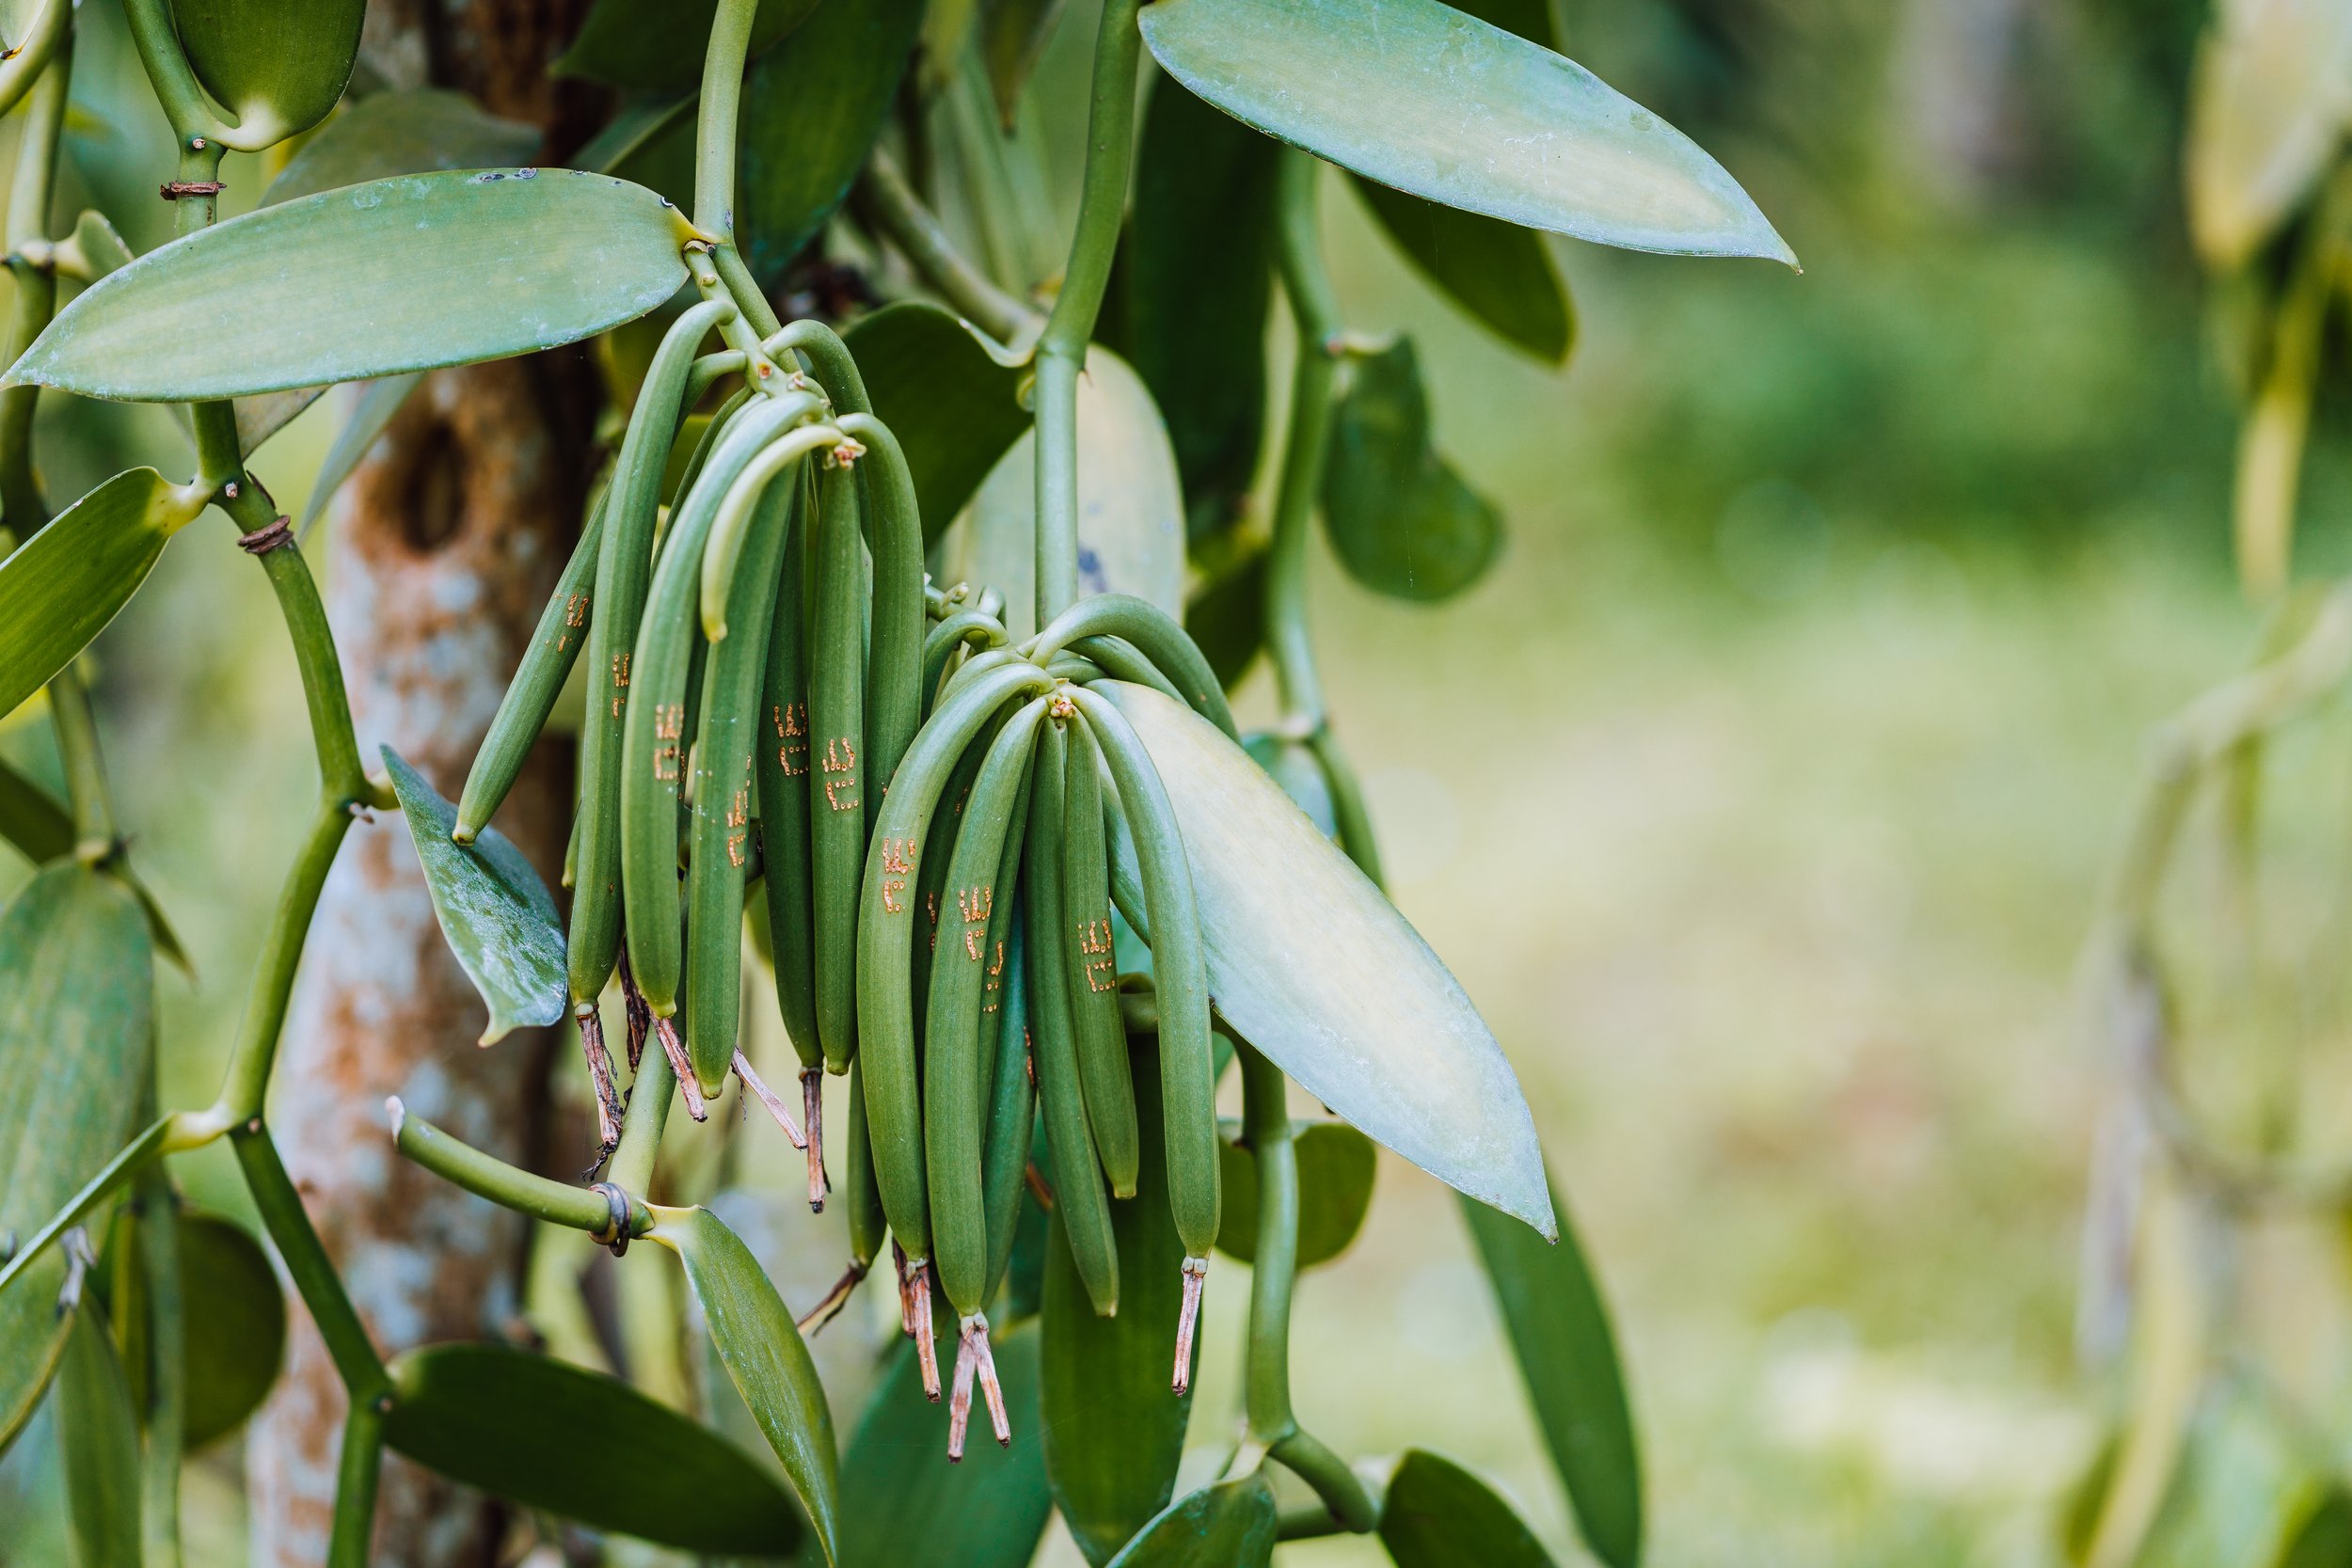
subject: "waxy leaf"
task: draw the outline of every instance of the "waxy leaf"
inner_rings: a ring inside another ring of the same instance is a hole
[[[1554,1219],[1533,1121],[1508,1061],[1458,983],[1403,916],[1237,745],[1185,706],[1147,687],[1099,682],[1136,728],[1167,788],[1188,858],[1201,919],[1211,992],[1226,1022],[1337,1115],[1452,1186],[1553,1234]],[[1121,834],[1115,879],[1121,906],[1132,921],[1144,911],[1132,850]]]
[[[103,1310],[93,1305],[67,1319],[67,1345],[57,1379],[56,1424],[66,1485],[69,1525],[76,1568],[139,1568],[142,1559],[138,1418],[128,1378]]]
[[[139,468],[116,476],[84,497],[0,562],[0,717],[8,713],[41,688],[95,639],[144,581],[172,532],[193,519],[206,503],[202,495],[172,485],[152,468]]]
[[[1345,391],[1334,407],[1323,487],[1323,514],[1336,554],[1353,577],[1376,591],[1399,598],[1433,603],[1463,591],[1483,576],[1501,547],[1502,519],[1493,506],[1470,488],[1430,445],[1426,399],[1410,339],[1399,339],[1390,349],[1356,362]]]
[[[72,853],[75,833],[68,810],[44,789],[0,759],[0,840],[5,840],[37,866]]]
[[[1611,1568],[1634,1568],[1641,1557],[1643,1505],[1639,1453],[1609,1317],[1565,1208],[1553,1194],[1552,1210],[1559,1223],[1558,1241],[1550,1245],[1525,1226],[1481,1205],[1464,1202],[1461,1209],[1493,1285],[1530,1399],[1588,1547]]]
[[[187,1209],[178,1218],[178,1243],[182,1278],[185,1407],[183,1443],[191,1450],[236,1430],[259,1406],[277,1378],[281,1364],[286,1323],[284,1298],[270,1259],[259,1242],[229,1218]]]
[[[1448,1460],[1424,1450],[1409,1449],[1401,1457],[1389,1481],[1379,1524],[1380,1540],[1398,1568],[1447,1568],[1474,1561],[1484,1568],[1552,1568],[1553,1559],[1512,1508],[1477,1476]]]
[[[363,182],[262,209],[164,245],[89,289],[56,318],[8,376],[114,400],[183,402],[247,395],[508,356],[567,343],[635,318],[667,300],[688,278],[680,248],[693,232],[681,215],[651,192],[611,177],[555,168],[439,172]]]
[[[78,216],[73,231],[60,248],[60,266],[72,259],[66,251],[70,246],[87,280],[92,282],[129,264],[135,258],[107,215],[95,210],[86,210]]]
[[[413,372],[367,383],[320,465],[297,527],[297,535],[306,535],[336,492],[356,468],[424,377],[424,372]]]
[[[352,73],[366,7],[365,0],[172,0],[171,7],[187,59],[206,90],[237,118],[241,142],[257,150],[262,137],[271,144],[309,129],[333,109]]]
[[[890,1371],[869,1401],[850,1445],[842,1470],[843,1535],[840,1560],[845,1568],[897,1568],[917,1562],[953,1564],[957,1568],[1024,1568],[1034,1555],[1053,1507],[1045,1474],[1039,1397],[1039,1328],[1033,1322],[1007,1330],[998,1324],[991,1341],[1013,1437],[1009,1450],[976,1434],[960,1464],[946,1462],[946,1410],[925,1400],[914,1346],[902,1344],[893,1355]],[[986,1430],[976,1391],[974,1426]]]
[[[151,1051],[152,960],[146,921],[135,897],[119,879],[73,861],[42,870],[0,913],[0,1233],[28,1240],[130,1140]],[[30,1416],[59,1360],[74,1314],[59,1312],[59,1295],[70,1273],[64,1247],[56,1245],[31,1263],[0,1294],[0,1449],[4,1449]],[[103,1215],[87,1221],[91,1235],[103,1234]]]
[[[605,1529],[698,1553],[777,1558],[798,1550],[804,1527],[793,1500],[765,1467],[724,1437],[613,1377],[507,1345],[456,1342],[410,1350],[390,1362],[394,1402],[385,1422],[386,1444],[448,1477],[497,1496]]]
[[[1681,254],[1756,256],[1794,263],[1793,254],[1730,175],[1694,143],[1577,65],[1537,44],[1433,0],[1157,0],[1141,12],[1142,36],[1160,64],[1189,89],[1244,122],[1378,182],[1425,198],[1504,220],[1627,248]]]
[[[382,93],[360,100],[305,144],[263,193],[261,205],[275,205],[332,189],[386,178],[442,170],[501,168],[527,164],[539,150],[543,135],[537,127],[489,114],[463,93],[439,87]]]
[[[808,1349],[772,1285],[742,1242],[707,1209],[660,1210],[652,1238],[677,1252],[707,1323],[711,1341],[742,1400],[783,1465],[813,1526],[828,1563],[840,1561],[840,1484],[836,1444],[826,1397]]]
[[[897,303],[858,320],[845,334],[877,414],[899,439],[914,480],[928,544],[936,541],[1009,448],[1031,426],[1032,415],[1021,401],[1029,357],[997,346],[951,312],[925,301]]]
[[[1500,337],[1547,363],[1564,363],[1573,341],[1576,323],[1566,291],[1545,242],[1533,230],[1418,198],[1359,178],[1352,183],[1379,223],[1425,277]]]
[[[1111,1560],[1110,1568],[1263,1568],[1269,1562],[1277,1535],[1277,1501],[1270,1482],[1262,1470],[1190,1493],[1159,1514]]]
[[[480,1042],[487,1046],[516,1027],[555,1024],[564,1014],[568,998],[564,939],[555,900],[523,853],[494,828],[484,828],[469,847],[453,842],[456,808],[388,745],[382,752],[410,830],[436,912],[451,948],[489,1007],[489,1020]]]
[[[1362,1133],[1340,1121],[1295,1122],[1293,1145],[1297,1164],[1299,1208],[1295,1266],[1303,1269],[1329,1260],[1344,1250],[1359,1232],[1371,1201],[1377,1161],[1376,1148]],[[1259,1215],[1256,1162],[1238,1142],[1239,1123],[1220,1127],[1221,1208],[1217,1248],[1245,1261],[1253,1261]]]
[[[1141,1150],[1137,1190],[1131,1199],[1108,1198],[1119,1266],[1120,1310],[1112,1317],[1097,1316],[1079,1274],[1058,1212],[1051,1220],[1041,1308],[1041,1397],[1047,1474],[1064,1522],[1090,1563],[1102,1564],[1168,1503],[1182,1456],[1192,1395],[1171,1391],[1184,1249],[1168,1209],[1156,1040],[1140,1035],[1129,1040]]]
[[[1012,127],[1020,96],[1063,8],[1063,0],[979,0],[978,34],[980,54],[1000,121],[1009,130]]]
[[[2246,262],[2308,197],[2338,151],[2342,134],[2352,114],[2352,8],[2333,0],[2222,0],[2200,52],[2191,95],[2185,174],[2191,232],[2201,257],[2216,271],[2231,271]]]
[[[673,91],[692,87],[699,83],[719,0],[596,0],[570,47],[550,68],[553,74],[589,79],[625,89]],[[819,0],[761,0],[755,14],[749,50],[755,57],[800,25],[815,10]]]

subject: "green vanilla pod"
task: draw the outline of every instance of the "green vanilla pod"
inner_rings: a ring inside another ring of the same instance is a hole
[[[1114,1197],[1133,1197],[1136,1188],[1139,1155],[1135,1094],[1118,1002],[1118,974],[1108,894],[1108,873],[1097,747],[1083,716],[1074,714],[1065,729],[1066,768],[1063,791],[1062,923],[1058,943],[1067,976],[1073,1035],[1093,1142]]]
[[[1091,661],[1110,678],[1152,687],[1180,704],[1185,700],[1175,685],[1133,645],[1121,639],[1106,636],[1082,638],[1072,643],[1069,652]]]
[[[924,533],[914,479],[899,442],[886,425],[867,412],[843,412],[835,421],[846,435],[864,446],[864,512],[872,566],[865,697],[866,768],[878,784],[866,799],[868,831],[877,818],[891,778],[921,721],[924,657]]]
[[[781,362],[787,352],[794,353],[823,388],[834,408],[841,415],[871,414],[872,408],[863,379],[847,344],[828,325],[804,317],[787,324],[763,341],[762,349]]]
[[[843,1071],[860,1044],[857,1001],[858,890],[866,854],[863,644],[864,565],[858,510],[858,483],[852,470],[835,467],[819,474],[814,559],[814,645],[809,693],[812,757],[810,832],[814,872],[815,1002],[818,1037],[829,1071]]]
[[[983,1206],[988,1238],[987,1277],[981,1299],[993,1303],[1009,1266],[1026,1181],[1036,1113],[1036,1096],[1030,1063],[1030,1029],[1022,898],[1017,890],[1019,849],[1009,836],[1008,847],[1013,853],[999,877],[1008,895],[1002,901],[1002,971],[990,992],[995,1025],[995,1053],[982,1156]],[[1019,824],[1027,810],[1025,790]]]
[[[977,650],[1004,647],[1008,638],[1001,622],[976,610],[959,609],[932,625],[926,636],[919,689],[928,713],[937,698],[951,658],[961,648]]]
[[[931,830],[927,833],[915,890],[916,928],[910,955],[911,990],[917,1002],[916,1019],[918,1056],[926,1052],[927,1015],[920,1003],[929,995],[933,963],[942,931],[951,922],[946,904],[950,866],[970,797],[989,749],[1010,712],[1001,707],[982,727],[956,763],[934,811]]]
[[[1221,687],[1206,658],[1179,624],[1152,602],[1130,594],[1104,594],[1086,598],[1070,607],[1021,649],[1041,664],[1081,639],[1108,636],[1126,641],[1159,669],[1189,705],[1238,742],[1239,736]]]
[[[813,479],[803,465],[780,567],[769,634],[755,770],[756,796],[775,992],[787,1036],[802,1065],[811,1205],[820,1211],[825,1197],[820,1087],[823,1061],[816,1022],[813,888],[809,819],[811,755],[807,702],[806,568],[815,507]]]

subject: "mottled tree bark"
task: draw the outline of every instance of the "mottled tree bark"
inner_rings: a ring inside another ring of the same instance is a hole
[[[528,1234],[520,1220],[401,1161],[390,1147],[382,1103],[391,1094],[457,1135],[518,1164],[537,1164],[552,1032],[520,1030],[488,1050],[476,1048],[485,1008],[443,942],[405,826],[393,814],[356,825],[324,890],[281,1049],[270,1117],[287,1164],[368,1327],[385,1354],[426,1341],[500,1337],[516,1323]],[[357,471],[332,513],[326,593],[364,752],[390,744],[453,799],[576,534],[590,466],[596,381],[584,352],[574,350],[433,374]],[[466,88],[495,112],[548,126],[552,152],[577,142],[580,106],[546,83],[543,66],[574,32],[583,0],[381,0],[370,8],[365,58],[395,87],[437,83]],[[312,1568],[325,1559],[345,1400],[320,1339],[297,1312],[284,1378],[249,1432],[247,1456],[254,1564]],[[375,1561],[408,1568],[477,1568],[491,1561],[503,1522],[496,1506],[388,1454],[378,1505]],[[543,741],[496,820],[555,881],[570,807],[569,747]]]

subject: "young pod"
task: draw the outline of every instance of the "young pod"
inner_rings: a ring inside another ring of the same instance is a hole
[[[925,538],[914,480],[899,442],[886,425],[867,412],[843,411],[834,422],[867,450],[861,467],[872,574],[865,704],[866,768],[874,784],[866,797],[869,831],[897,768],[920,723],[925,636],[924,580]]]
[[[835,467],[819,474],[814,560],[814,641],[809,696],[811,736],[810,836],[812,845],[817,1029],[828,1069],[844,1071],[858,1044],[857,994],[858,891],[867,843],[863,694],[865,567],[854,472]]]
[[[812,1206],[821,1208],[825,1192],[819,1082],[823,1060],[816,1021],[813,882],[810,838],[811,756],[807,698],[806,570],[814,509],[814,480],[804,464],[782,559],[769,636],[755,771],[775,991],[785,1028],[802,1065]]]
[[[994,1045],[982,1157],[982,1197],[988,1242],[987,1273],[982,1300],[993,1302],[1009,1268],[1015,1241],[1033,1140],[1036,1101],[1031,1068],[1028,991],[1024,969],[1025,945],[1017,883],[1020,851],[1008,836],[1011,858],[1000,872],[1002,936],[991,943],[1002,974],[993,974],[982,1011],[993,1023]]]
[[[1118,975],[1110,912],[1103,799],[1096,745],[1083,716],[1073,714],[1065,730],[1061,957],[1067,977],[1073,1034],[1093,1143],[1114,1197],[1128,1198],[1136,1193],[1139,1157],[1135,1094],[1118,1001]]]
[[[1083,598],[1065,610],[1024,646],[1024,651],[1041,664],[1080,640],[1104,636],[1124,641],[1157,668],[1189,705],[1238,742],[1239,736],[1222,689],[1205,657],[1179,624],[1152,602],[1127,594],[1101,594]]]

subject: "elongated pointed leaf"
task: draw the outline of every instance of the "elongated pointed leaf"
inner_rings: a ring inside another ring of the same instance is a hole
[[[1559,1240],[1550,1245],[1525,1226],[1484,1206],[1465,1202],[1461,1208],[1493,1285],[1530,1400],[1577,1516],[1580,1532],[1596,1556],[1613,1568],[1632,1568],[1640,1561],[1644,1514],[1639,1453],[1608,1313],[1564,1204],[1553,1194],[1552,1208],[1559,1220]]]
[[[1132,1199],[1109,1199],[1119,1264],[1120,1309],[1112,1318],[1096,1315],[1073,1257],[1059,1213],[1051,1220],[1041,1311],[1041,1388],[1047,1471],[1054,1496],[1071,1533],[1089,1561],[1100,1565],[1168,1504],[1182,1454],[1192,1396],[1170,1390],[1184,1255],[1168,1205],[1156,1042],[1140,1035],[1130,1039],[1140,1146],[1138,1187]]]
[[[143,1554],[140,1523],[140,1452],[138,1420],[129,1382],[103,1312],[94,1306],[72,1315],[57,1386],[57,1433],[63,1463],[75,1568],[140,1568]]]
[[[87,291],[55,320],[9,372],[10,378],[119,400],[185,402],[260,393],[507,356],[564,344],[630,320],[662,303],[687,280],[679,246],[692,234],[683,216],[648,190],[605,176],[553,168],[430,173],[366,182],[262,209],[160,247]]]
[[[698,85],[719,0],[596,0],[570,47],[551,67],[553,74],[588,79],[626,89],[672,92]],[[799,26],[817,8],[818,0],[760,0],[754,21],[750,48],[755,57]]]
[[[1477,1476],[1443,1457],[1423,1450],[1408,1449],[1391,1473],[1381,1514],[1379,1536],[1397,1568],[1448,1568],[1454,1564],[1475,1562],[1486,1568],[1552,1568],[1553,1559],[1508,1504]]]
[[[1229,1024],[1340,1117],[1456,1189],[1553,1234],[1554,1220],[1533,1120],[1506,1057],[1460,986],[1412,927],[1238,746],[1186,707],[1148,688],[1107,681],[1096,687],[1116,701],[1141,738],[1168,792],[1187,855],[1201,919],[1212,995]],[[1132,920],[1143,911],[1131,849],[1121,834],[1116,878],[1121,904]]]
[[[119,879],[72,861],[40,872],[0,913],[0,1233],[26,1241],[128,1142],[151,1050],[152,960],[146,922],[135,897]],[[69,1266],[62,1248],[51,1248],[0,1292],[0,1450],[29,1417],[57,1363],[72,1319],[57,1310]],[[103,1215],[88,1221],[92,1235],[103,1233]]]
[[[49,681],[103,630],[150,573],[172,532],[198,515],[205,500],[168,483],[153,469],[140,468],[114,477],[83,498],[0,562],[0,716],[5,716]]]
[[[1000,121],[1009,130],[1012,125],[1020,97],[1063,8],[1063,0],[980,0],[978,26],[980,55]]]
[[[411,1349],[390,1363],[395,1400],[384,1426],[387,1445],[465,1484],[604,1529],[698,1553],[778,1558],[798,1550],[804,1527],[793,1500],[763,1466],[724,1437],[612,1377],[511,1346],[461,1342]]]
[[[784,1466],[813,1526],[828,1563],[839,1561],[840,1478],[836,1444],[826,1397],[805,1343],[772,1285],[742,1242],[707,1210],[661,1210],[653,1238],[677,1252],[707,1322],[712,1342],[740,1396]]]
[[[179,1249],[183,1280],[185,1410],[183,1445],[191,1450],[236,1430],[257,1409],[278,1376],[282,1361],[286,1320],[283,1293],[265,1250],[246,1230],[223,1216],[188,1209],[179,1216]]]
[[[2334,0],[2223,0],[2200,52],[2191,95],[2185,174],[2191,231],[2201,258],[2217,272],[2242,265],[2308,197],[2335,155],[2352,107],[2352,8]]]
[[[917,492],[928,543],[936,541],[983,480],[1033,421],[1020,396],[1029,356],[1004,351],[952,313],[926,301],[897,303],[860,319],[846,334],[875,409],[903,446]]]
[[[215,100],[231,111],[245,133],[261,132],[274,142],[309,129],[333,109],[352,73],[365,10],[365,0],[171,0],[180,40],[200,82]]]
[[[1351,182],[1380,225],[1426,278],[1501,338],[1549,364],[1565,362],[1574,340],[1575,318],[1564,282],[1543,239],[1532,230],[1429,201],[1360,178]]]
[[[894,1568],[916,1562],[954,1563],[959,1568],[1022,1568],[1031,1560],[1053,1507],[1045,1474],[1040,1397],[1040,1330],[1033,1322],[992,1334],[993,1354],[1013,1436],[1011,1449],[1001,1450],[980,1434],[986,1423],[976,1393],[973,1439],[960,1464],[946,1462],[946,1411],[925,1399],[913,1345],[902,1345],[894,1354],[889,1374],[869,1401],[849,1449],[842,1472],[843,1568]]]
[[[1735,181],[1697,145],[1570,60],[1435,0],[1155,0],[1140,16],[1145,40],[1164,69],[1208,102],[1262,131],[1401,191],[1510,222],[1628,248],[1680,254],[1756,256],[1794,263],[1794,256]]]
[[[297,534],[306,533],[422,380],[424,373],[417,371],[368,383],[319,467],[298,525]]]
[[[440,88],[376,94],[359,101],[304,145],[264,192],[261,205],[279,204],[332,189],[387,178],[441,170],[503,168],[529,164],[544,139],[538,127],[491,115],[461,92]]]
[[[66,808],[44,789],[0,759],[0,836],[37,866],[70,854],[74,843],[74,828]]]
[[[555,902],[528,859],[495,828],[484,828],[470,846],[459,846],[450,838],[456,820],[455,807],[388,746],[383,753],[412,835],[437,914],[450,945],[490,1009],[482,1043],[490,1044],[516,1026],[551,1025],[564,1016],[567,1000],[565,944]]]
[[[1245,1477],[1206,1487],[1182,1497],[1154,1518],[1111,1561],[1111,1568],[1263,1568],[1269,1562],[1276,1539],[1277,1505],[1273,1488],[1262,1470]]]
[[[1393,346],[1359,363],[1335,407],[1323,487],[1323,514],[1336,555],[1358,580],[1390,596],[1423,602],[1438,602],[1464,591],[1485,574],[1500,550],[1503,529],[1499,512],[1462,480],[1430,444],[1426,399],[1410,339],[1400,339]]]
[[[1372,1198],[1377,1158],[1375,1147],[1359,1131],[1339,1121],[1315,1121],[1294,1125],[1294,1144],[1298,1170],[1299,1208],[1295,1266],[1304,1269],[1334,1259],[1349,1245],[1360,1229]],[[1239,1124],[1220,1128],[1221,1208],[1217,1247],[1243,1261],[1253,1261],[1259,1216],[1256,1163],[1237,1143]]]

